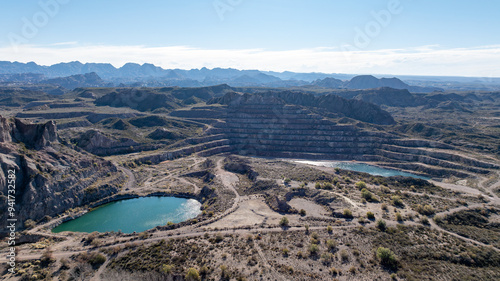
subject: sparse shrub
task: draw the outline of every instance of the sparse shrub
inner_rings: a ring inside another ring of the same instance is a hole
[[[358,219],[358,223],[363,224],[364,224],[368,221],[363,217],[359,217]]]
[[[370,220],[374,220],[375,218],[375,216],[373,212],[369,211],[367,213],[367,218]]]
[[[365,188],[364,187],[361,191],[361,197],[367,201],[369,202],[376,201],[374,196],[370,191]]]
[[[388,209],[387,205],[388,204],[385,203],[381,204],[381,209],[385,211],[389,210]]]
[[[398,222],[402,222],[403,220],[403,218],[400,212],[397,212],[395,215],[395,217]]]
[[[429,205],[425,205],[423,206],[419,204],[418,203],[415,207],[415,210],[419,213],[423,215],[430,216],[428,215],[433,215],[435,213],[435,209],[431,206]]]
[[[282,251],[282,253],[284,257],[288,257],[289,253],[289,250],[287,248],[283,248]]]
[[[53,256],[52,250],[49,248],[47,248],[42,254],[41,258],[41,262],[43,267],[47,266],[51,263],[55,262],[55,258]]]
[[[167,274],[171,274],[173,271],[174,267],[171,265],[169,265],[163,264],[161,270],[161,272]]]
[[[327,232],[331,234],[333,231],[333,227],[331,226],[327,226]]]
[[[200,269],[199,274],[204,277],[208,275],[210,272],[208,267],[206,266],[202,266]]]
[[[377,219],[376,226],[377,228],[382,231],[386,231],[387,227],[387,225],[385,221],[386,220],[380,219],[378,221]]]
[[[346,218],[351,218],[353,217],[352,212],[351,210],[346,208],[346,209],[343,210],[343,216]]]
[[[390,193],[390,191],[389,187],[388,187],[384,185],[383,184],[380,188],[383,193]]]
[[[419,221],[424,225],[430,225],[430,224],[429,220],[427,216],[422,216],[421,220]]]
[[[354,274],[356,273],[356,267],[352,266],[349,268],[349,273]]]
[[[319,250],[319,246],[316,244],[310,244],[309,248],[309,252],[311,256],[316,255],[318,254]]]
[[[280,221],[280,223],[279,221],[280,226],[284,227],[289,226],[289,221],[287,217],[285,216],[283,216]]]
[[[400,196],[396,195],[392,196],[391,199],[392,205],[397,206],[403,206],[403,202]]]
[[[340,251],[339,256],[340,254],[340,259],[344,262],[345,262],[349,261],[349,257],[348,252],[344,249]]]
[[[29,219],[25,221],[24,226],[26,229],[30,229],[36,226],[36,222],[31,219]]]
[[[309,226],[307,223],[305,226],[306,232],[306,234],[309,233]]]
[[[286,185],[290,184],[291,180],[290,178],[286,178],[285,177],[284,182]]]
[[[323,263],[323,264],[327,265],[333,262],[335,257],[332,253],[324,253],[321,255],[321,259]]]
[[[227,266],[223,265],[220,266],[221,272],[221,278],[224,279],[230,279],[230,273]]]
[[[443,222],[443,217],[440,216],[436,216],[432,219],[438,224],[439,224]]]
[[[363,181],[359,181],[355,184],[357,188],[361,190],[362,189],[366,189],[367,186],[365,182]]]
[[[318,182],[315,183],[315,188],[317,189],[321,189],[321,184]]]
[[[88,263],[94,267],[98,267],[103,264],[106,260],[106,257],[103,255],[99,253],[93,253],[89,258]]]
[[[185,279],[190,281],[199,280],[201,279],[198,270],[194,268],[189,268],[186,274]]]
[[[380,259],[380,263],[384,266],[390,267],[391,268],[395,268],[397,265],[397,259],[395,255],[390,249],[382,247],[379,247],[376,252],[377,253],[377,257]]]
[[[215,238],[215,242],[218,243],[219,243],[224,240],[224,236],[223,238],[222,234],[217,234]]]
[[[396,281],[397,279],[397,274],[395,273],[393,273],[390,275],[391,279],[392,280]]]
[[[299,258],[300,259],[305,257],[302,251],[298,251],[297,254],[297,258]]]
[[[249,258],[247,264],[250,266],[254,266],[258,264],[258,263],[257,259],[253,256]]]
[[[341,272],[340,270],[335,268],[336,267],[331,267],[329,271],[331,275],[335,276],[340,274]]]
[[[313,232],[311,235],[312,238],[317,240],[319,238],[319,234],[317,232]]]
[[[333,188],[333,185],[330,183],[326,183],[323,185],[323,189],[330,190],[334,189]]]
[[[335,250],[338,244],[335,240],[329,239],[326,243],[328,250],[332,251]]]
[[[302,208],[299,212],[299,213],[301,216],[305,216],[306,215],[306,211],[303,209]]]

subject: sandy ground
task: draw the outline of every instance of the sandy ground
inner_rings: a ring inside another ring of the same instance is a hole
[[[328,214],[327,210],[322,206],[313,202],[313,201],[301,198],[295,198],[288,202],[291,206],[298,210],[303,209],[306,211],[306,216],[310,216],[324,218],[328,217],[331,218]]]
[[[218,228],[250,226],[259,225],[264,223],[269,224],[278,224],[282,216],[269,208],[265,203],[263,199],[260,198],[256,199],[250,199],[239,203],[239,207],[236,211],[218,221],[208,225],[205,227]]]

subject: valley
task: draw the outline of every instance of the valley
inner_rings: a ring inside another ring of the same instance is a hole
[[[3,171],[13,167],[17,171],[19,235],[17,247],[18,274],[8,276],[7,280],[185,280],[191,268],[204,280],[437,280],[492,280],[500,278],[500,241],[498,237],[500,219],[499,92],[478,91],[413,93],[407,89],[379,88],[337,89],[321,86],[306,88],[233,87],[225,84],[198,88],[166,87],[78,87],[59,95],[49,94],[46,86],[26,88],[11,85],[0,88],[0,154]],[[175,197],[197,200],[200,204],[199,215],[176,222],[164,221],[145,231],[53,232],[54,227],[90,212],[107,203],[142,197]],[[348,169],[354,164],[367,164],[410,174],[386,177]],[[6,272],[6,256],[9,250],[3,242],[1,252],[2,271]],[[314,165],[310,162],[340,162],[344,165]],[[0,219],[7,221],[7,212],[2,212]]]

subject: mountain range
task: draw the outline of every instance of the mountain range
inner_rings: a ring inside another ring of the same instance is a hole
[[[240,70],[229,68],[206,68],[186,70],[180,69],[166,69],[147,63],[141,65],[136,63],[127,63],[121,67],[117,68],[108,63],[82,63],[77,61],[65,63],[60,63],[48,66],[39,65],[33,62],[25,63],[4,61],[0,61],[0,83],[19,83],[48,84],[60,86],[70,90],[77,87],[103,87],[110,86],[155,87],[175,86],[184,87],[198,87],[225,84],[234,87],[277,87],[281,88],[298,87],[314,87],[332,89],[370,89],[384,87],[407,90],[414,93],[423,93],[441,91],[449,85],[444,77],[431,78],[427,77],[425,81],[420,80],[416,77],[405,76],[407,83],[396,77],[388,78],[379,78],[369,75],[363,75],[312,73],[279,72],[252,70]],[[481,79],[455,78],[449,77],[458,83],[481,83]],[[491,81],[500,83],[493,78],[482,84],[489,87]]]

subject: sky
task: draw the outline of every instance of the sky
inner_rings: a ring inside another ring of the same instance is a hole
[[[153,0],[146,1],[116,0],[99,1],[95,0],[26,0],[22,1],[0,0],[0,60],[27,62],[33,61],[45,65],[73,61],[111,63],[118,68],[127,62],[150,63],[166,68],[190,68],[213,67],[282,71],[369,74],[471,76],[500,77],[500,1],[482,0],[473,1],[441,0],[316,0],[310,1],[288,0]]]

